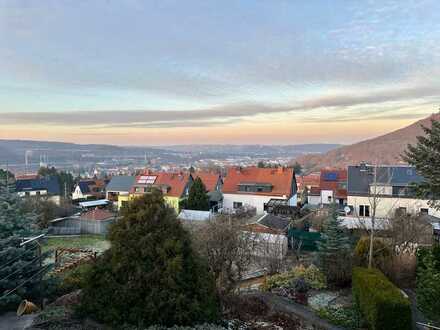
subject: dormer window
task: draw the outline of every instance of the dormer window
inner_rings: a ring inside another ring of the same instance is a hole
[[[247,182],[246,182],[238,184],[238,191],[243,192],[250,192],[248,193],[257,192],[261,193],[266,192],[271,192],[273,187],[272,184],[268,183]]]

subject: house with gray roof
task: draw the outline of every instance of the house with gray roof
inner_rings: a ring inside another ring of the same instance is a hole
[[[128,196],[135,182],[136,176],[113,176],[108,184],[106,188],[106,199],[116,203],[120,196]]]
[[[424,214],[436,217],[440,217],[440,212],[430,207],[427,199],[421,199],[416,196],[415,189],[415,184],[423,182],[424,178],[416,172],[415,168],[407,165],[388,165],[376,166],[363,164],[348,167],[347,188],[347,204],[351,211],[349,213],[354,216],[368,218],[372,216],[374,201],[376,201],[376,218],[390,219],[398,212],[401,214],[411,214],[413,215]]]

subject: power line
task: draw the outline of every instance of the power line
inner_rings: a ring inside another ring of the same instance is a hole
[[[5,294],[0,297],[0,300],[12,293],[16,291],[16,290],[20,288],[25,284],[48,269],[53,265],[51,264],[49,264],[38,272],[23,282],[12,290],[9,291]]]
[[[20,255],[13,259],[7,262],[0,266],[0,273],[4,268],[8,267],[8,265],[21,258],[24,254],[28,252],[35,251],[37,247],[34,247],[34,248],[30,250],[26,250],[21,253]]]
[[[36,260],[41,258],[41,256],[37,256],[37,257],[30,261],[25,264],[17,269],[17,270],[9,274],[3,278],[1,279],[0,280],[1,281],[8,279],[9,277],[17,273],[23,269],[24,268],[36,261]]]

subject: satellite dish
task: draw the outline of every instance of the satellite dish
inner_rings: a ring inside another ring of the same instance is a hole
[[[351,213],[351,208],[349,206],[345,206],[344,209],[345,214],[347,215]]]

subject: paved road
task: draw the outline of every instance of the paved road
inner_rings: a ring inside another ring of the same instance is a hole
[[[2,315],[0,315],[0,330],[21,330],[25,329],[31,325],[33,320],[37,315],[37,314],[26,315],[19,317],[17,316],[15,312],[9,312],[11,313],[6,313]]]

